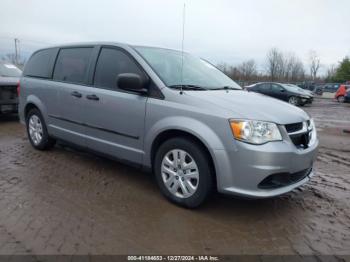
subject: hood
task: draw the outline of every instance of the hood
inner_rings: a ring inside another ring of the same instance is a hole
[[[19,77],[6,77],[0,76],[0,86],[17,86],[17,85],[19,81]]]
[[[313,96],[313,92],[309,90],[301,89],[300,92],[301,93],[312,97]]]
[[[203,100],[206,104],[221,108],[226,109],[233,118],[237,117],[246,119],[267,121],[279,124],[288,124],[306,121],[309,117],[304,111],[297,107],[276,99],[257,93],[238,90],[227,91],[219,90],[217,91],[186,91],[186,93],[196,99]]]
[[[302,87],[294,86],[284,85],[285,89],[286,88],[288,92],[293,94],[296,95],[300,95],[298,96],[302,95],[312,97],[313,95],[312,91],[306,89],[300,88]]]

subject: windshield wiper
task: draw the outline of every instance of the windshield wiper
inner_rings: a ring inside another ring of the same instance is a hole
[[[222,86],[224,87],[212,88],[209,90],[240,90],[242,89],[232,87],[230,86]]]
[[[178,84],[174,85],[171,85],[167,87],[176,89],[180,90],[182,89],[185,90],[209,90],[203,87],[194,85],[186,84],[184,85]]]

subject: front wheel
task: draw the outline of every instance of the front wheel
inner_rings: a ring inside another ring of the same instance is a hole
[[[191,140],[186,138],[172,138],[161,145],[156,154],[154,164],[154,169],[157,182],[162,193],[171,201],[179,205],[190,208],[194,208],[202,204],[209,195],[212,189],[213,179],[210,163],[208,156],[202,146]]]
[[[296,106],[300,105],[300,99],[299,98],[295,96],[291,96],[288,101],[289,103]]]
[[[26,118],[27,135],[31,144],[35,149],[42,150],[48,149],[54,146],[55,142],[55,140],[49,136],[45,122],[39,110],[35,108],[31,110],[30,110]]]
[[[343,103],[345,102],[345,97],[343,96],[338,96],[337,99],[338,102]]]

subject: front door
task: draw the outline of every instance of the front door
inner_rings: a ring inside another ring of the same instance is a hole
[[[279,99],[284,100],[288,100],[288,98],[287,91],[281,86],[277,84],[271,84],[271,95],[276,98]]]
[[[118,88],[116,82],[118,74],[125,73],[135,73],[145,77],[145,74],[139,66],[128,53],[119,48],[111,47],[102,47],[97,61],[93,83],[93,87],[88,87],[87,90],[85,112],[87,116],[86,120],[87,146],[93,150],[101,152],[115,157],[121,159],[137,163],[142,163],[143,157],[143,138],[145,115],[147,97],[134,92],[127,92]]]

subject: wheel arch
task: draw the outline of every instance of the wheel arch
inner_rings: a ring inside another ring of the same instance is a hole
[[[36,108],[40,111],[45,121],[47,121],[46,117],[47,115],[47,111],[45,106],[40,100],[40,99],[35,96],[31,95],[29,97],[28,95],[27,101],[24,107],[23,114],[24,112],[24,121],[25,119],[26,121],[27,115],[31,109]]]
[[[30,111],[30,110],[35,109],[41,110],[33,103],[31,102],[27,104],[24,109],[24,116],[26,120],[27,118],[27,116]]]
[[[153,172],[155,156],[158,149],[164,142],[172,138],[177,137],[183,137],[191,140],[201,147],[208,158],[211,169],[213,175],[215,186],[216,189],[217,178],[216,175],[216,167],[214,159],[213,154],[208,147],[208,145],[200,138],[194,134],[186,130],[176,129],[166,129],[168,130],[164,130],[157,135],[153,141],[153,142],[150,149],[150,165]]]

